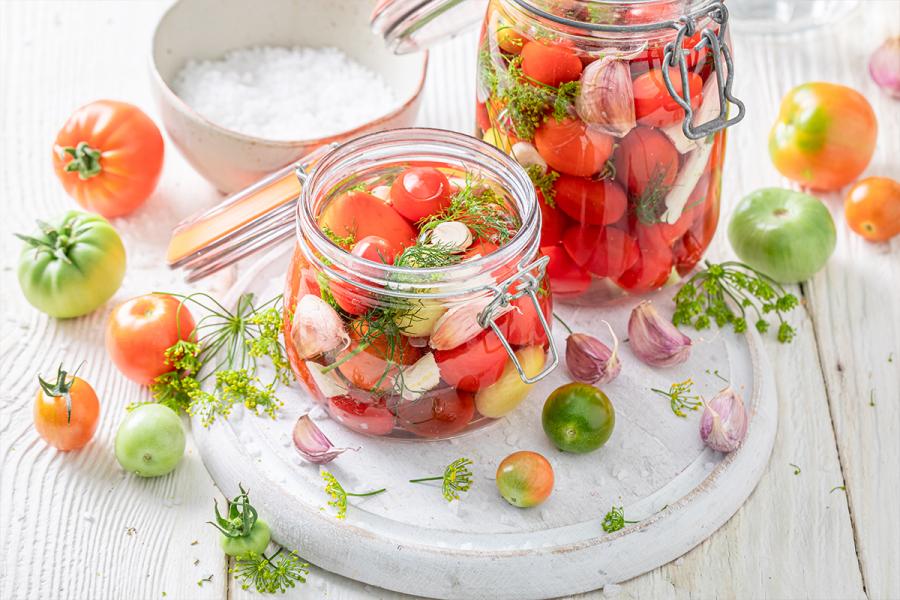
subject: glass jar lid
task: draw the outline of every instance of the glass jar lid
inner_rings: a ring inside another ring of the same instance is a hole
[[[483,17],[487,6],[487,0],[379,0],[370,18],[373,32],[383,37],[388,48],[399,54],[419,51],[438,41],[454,36],[480,21]]]

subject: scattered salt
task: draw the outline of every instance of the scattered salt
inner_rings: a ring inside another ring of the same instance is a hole
[[[350,130],[388,113],[399,104],[395,95],[379,74],[358,63],[335,47],[315,48],[262,46],[231,50],[220,60],[190,60],[172,82],[175,93],[197,112],[220,126],[242,133],[272,140],[301,140],[324,137]]]

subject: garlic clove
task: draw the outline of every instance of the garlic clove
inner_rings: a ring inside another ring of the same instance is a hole
[[[381,185],[372,189],[371,194],[377,198],[383,201],[387,204],[391,204],[391,198],[390,196],[391,186]]]
[[[894,36],[886,40],[872,55],[869,62],[869,73],[875,83],[892,98],[900,99],[900,36]]]
[[[471,245],[473,240],[471,232],[467,226],[463,223],[455,221],[450,221],[437,224],[432,231],[428,242],[433,245],[440,245],[449,247],[464,251]]]
[[[683,363],[690,357],[691,339],[682,333],[669,321],[663,318],[656,310],[650,301],[646,300],[640,303],[632,310],[628,325],[629,343],[634,354],[641,360],[647,364],[658,367],[667,367]]]
[[[575,110],[579,117],[594,129],[618,137],[624,136],[636,126],[636,119],[632,81],[629,64],[624,58],[612,51],[587,66],[582,73],[579,92],[575,100]]]
[[[294,445],[299,454],[308,461],[315,464],[327,464],[351,448],[336,448],[308,415],[304,415],[299,418],[294,427],[292,435]]]
[[[296,348],[301,359],[308,359],[330,351],[339,351],[345,349],[349,344],[350,340],[342,320],[333,307],[316,295],[306,293],[297,303],[294,313],[291,334]]]
[[[483,297],[470,300],[450,308],[436,323],[429,343],[434,350],[448,350],[459,346],[471,340],[485,329],[478,323],[478,317],[490,302],[490,298]],[[510,304],[497,312],[495,319],[513,309]]]
[[[322,372],[323,366],[312,361],[305,361],[305,365],[312,379],[321,395],[326,398],[332,398],[346,394],[349,390],[348,386],[332,371],[325,373]]]
[[[706,445],[714,450],[725,453],[731,452],[737,449],[745,438],[748,427],[748,419],[743,401],[737,392],[730,387],[719,392],[713,399],[705,403],[704,409],[700,422],[700,437]]]
[[[617,377],[621,370],[621,362],[618,355],[619,341],[608,322],[604,321],[613,337],[614,345],[611,349],[595,337],[582,333],[574,333],[567,338],[566,347],[566,367],[573,379],[586,383],[595,384],[602,384],[609,383]]]
[[[429,352],[423,356],[412,365],[403,370],[403,389],[401,394],[403,399],[412,401],[421,397],[424,393],[433,389],[440,384],[440,373],[439,368],[435,360],[433,353]]]
[[[537,150],[535,146],[528,142],[520,142],[515,143],[512,147],[512,152],[513,156],[520,165],[526,168],[533,165],[538,165],[545,173],[548,167],[547,163]]]

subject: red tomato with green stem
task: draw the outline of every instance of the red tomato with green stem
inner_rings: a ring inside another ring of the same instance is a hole
[[[599,277],[616,278],[635,263],[639,256],[638,244],[635,238],[614,226],[601,227],[597,226],[576,226],[568,229],[563,236],[563,246],[576,264]]]
[[[439,170],[433,167],[410,167],[399,174],[392,184],[390,194],[393,207],[404,217],[409,220],[415,222],[428,216],[438,214],[450,205],[453,192],[448,178]]]
[[[166,360],[165,355],[166,350],[180,340],[194,341],[195,322],[189,310],[179,299],[167,294],[147,294],[127,301],[116,307],[110,315],[106,329],[105,344],[110,359],[125,376],[141,385],[151,385],[158,376],[173,370]]]
[[[639,124],[654,127],[661,127],[682,121],[685,116],[684,110],[671,96],[665,84],[662,68],[648,70],[649,71],[636,77],[633,82],[633,87],[636,117]],[[699,75],[688,72],[688,83],[691,107],[695,110],[701,105],[703,81]],[[680,71],[670,66],[668,70],[674,89],[681,95],[682,91],[682,81]]]
[[[547,119],[534,133],[534,146],[550,167],[561,173],[576,176],[589,177],[601,171],[612,154],[614,137],[591,128],[579,119],[569,117],[559,121],[554,118]]]
[[[590,225],[604,225],[616,222],[624,215],[627,207],[627,198],[621,187],[616,182],[606,179],[598,180],[562,175],[553,184],[555,201],[560,209],[567,215],[578,222]]]
[[[420,436],[433,438],[450,436],[465,429],[474,416],[475,412],[474,396],[468,392],[452,389],[446,389],[434,393],[430,392],[420,398],[408,401],[404,400],[397,407],[397,418],[404,429]]]
[[[521,66],[524,75],[533,80],[555,88],[564,83],[577,80],[581,75],[583,68],[581,60],[571,47],[548,40],[525,42],[520,54],[522,59]]]
[[[550,281],[553,294],[560,297],[570,297],[579,295],[589,288],[591,279],[590,275],[586,270],[575,263],[562,245],[558,245],[542,248],[542,253],[550,258],[547,268],[547,274]]]
[[[352,430],[360,433],[378,436],[389,434],[394,428],[394,416],[386,407],[383,399],[368,401],[361,401],[350,395],[335,396],[328,399],[328,407],[330,415],[342,424]]]
[[[452,349],[435,351],[434,356],[443,380],[457,389],[470,392],[476,392],[495,382],[501,375],[508,359],[508,354],[497,336],[491,329],[483,332],[471,340]]]
[[[93,438],[99,419],[100,405],[96,394],[90,384],[73,374],[69,375],[60,364],[54,383],[50,383],[38,376],[40,387],[37,393],[34,406],[34,425],[39,435],[50,445],[62,451],[67,451],[82,448]]]

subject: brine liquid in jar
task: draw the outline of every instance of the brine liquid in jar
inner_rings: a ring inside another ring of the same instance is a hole
[[[581,304],[600,304],[623,295],[648,293],[691,271],[701,258],[715,232],[719,216],[720,184],[725,142],[724,128],[694,141],[684,134],[685,111],[667,90],[665,75],[679,93],[687,86],[695,125],[714,119],[720,112],[719,89],[709,44],[700,44],[702,27],[718,33],[720,24],[698,15],[696,30],[682,39],[687,81],[683,83],[681,70],[664,63],[665,46],[677,36],[672,26],[646,29],[648,25],[677,20],[685,9],[704,2],[653,1],[640,3],[562,2],[522,2],[491,0],[486,16],[479,45],[477,116],[478,135],[507,152],[525,167],[537,190],[543,220],[540,245],[550,260],[548,271],[555,297]],[[632,31],[595,30],[594,26],[632,27]],[[557,17],[550,20],[528,6]]]
[[[302,236],[289,273],[286,332],[289,353],[296,372],[335,420],[360,433],[411,438],[446,438],[474,428],[513,410],[528,392],[497,333],[478,318],[496,295],[490,288],[514,276],[523,253],[502,257],[523,226],[522,205],[494,175],[469,165],[406,158],[361,166],[338,178],[309,206],[317,233]],[[527,373],[535,375],[544,367],[549,337],[528,294],[497,311],[494,321]],[[551,303],[547,283],[540,281],[537,296],[544,320],[550,321]],[[532,252],[537,252],[536,221]]]

